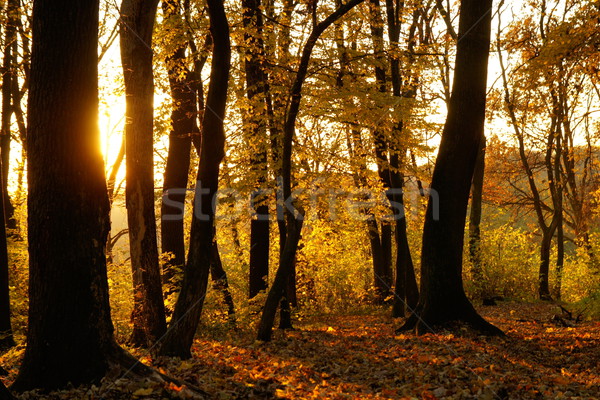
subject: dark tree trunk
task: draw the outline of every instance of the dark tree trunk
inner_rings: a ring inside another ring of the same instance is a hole
[[[251,219],[251,227],[250,240],[251,246],[250,251],[249,274],[249,291],[248,296],[250,299],[254,297],[259,293],[267,289],[268,285],[269,255],[270,226],[268,208],[268,204],[262,204],[255,207],[256,219]]]
[[[400,330],[415,329],[418,334],[455,321],[462,321],[487,334],[502,334],[502,331],[485,321],[476,311],[465,295],[462,282],[462,264],[464,231],[470,188],[481,138],[483,134],[485,114],[487,69],[489,50],[492,0],[462,0],[461,7],[455,71],[452,94],[432,179],[431,190],[436,192],[440,202],[430,199],[427,209],[423,237],[422,258],[421,295],[417,309]],[[433,218],[436,210],[439,214],[439,219]]]
[[[114,340],[109,304],[106,265],[104,249],[109,229],[109,207],[97,123],[98,94],[97,79],[98,1],[63,0],[59,1],[35,0],[33,10],[33,46],[28,111],[28,165],[29,303],[29,319],[26,350],[18,376],[13,386],[16,391],[37,388],[51,389],[97,381],[103,377],[113,359],[123,357],[123,353]]]
[[[288,283],[295,257],[303,221],[294,219],[292,224],[287,224],[287,236],[283,250],[280,256],[280,264],[277,270],[275,278],[267,296],[259,324],[257,338],[263,341],[269,341],[271,337],[274,322],[278,306],[282,304],[280,327],[286,330],[291,324],[289,313],[289,304],[285,298],[286,294],[286,285]]]
[[[382,304],[390,293],[392,285],[392,271],[391,267],[392,255],[392,225],[386,221],[382,221],[380,230],[377,222],[368,224],[369,234],[373,259],[373,264],[375,299],[377,303]],[[380,9],[378,0],[371,0],[370,5],[372,17],[371,34],[379,65],[375,67],[375,75],[378,91],[382,93],[387,92],[385,63],[383,41],[383,22],[381,18]],[[374,128],[373,132],[375,147],[375,155],[379,177],[385,191],[391,187],[390,167],[388,158],[389,144],[384,134],[380,128]]]
[[[269,227],[269,208],[263,191],[267,182],[268,176],[267,151],[268,146],[267,127],[266,96],[268,83],[264,65],[265,55],[264,45],[262,37],[263,29],[262,12],[260,8],[260,0],[242,0],[243,14],[244,37],[246,48],[245,68],[246,84],[246,92],[249,103],[249,110],[246,131],[248,144],[250,148],[250,172],[255,191],[252,195],[252,204],[255,215],[251,221],[249,276],[249,299],[253,298],[260,292],[267,289],[269,266]]]
[[[14,213],[8,193],[7,183],[11,137],[11,121],[12,109],[11,105],[13,72],[15,55],[13,51],[16,47],[16,25],[15,20],[18,7],[18,2],[11,0],[7,3],[6,14],[4,56],[2,71],[2,100],[0,138],[0,149],[1,153],[0,164],[0,209],[0,336],[0,350],[4,350],[15,345],[12,334],[10,306],[9,275],[9,269],[6,228],[11,226],[10,221]]]
[[[207,0],[213,41],[213,54],[210,81],[206,107],[211,112],[205,113],[202,123],[202,136],[201,153],[196,185],[192,224],[190,236],[190,247],[181,290],[175,308],[170,328],[160,349],[161,354],[188,358],[192,356],[190,350],[198,324],[207,288],[214,234],[214,210],[212,205],[213,197],[217,194],[220,164],[224,156],[225,136],[223,122],[225,114],[230,63],[230,45],[229,28],[222,0]]]
[[[11,319],[10,302],[9,275],[9,265],[6,230],[3,210],[0,208],[0,351],[5,350],[15,345],[12,333]],[[3,207],[3,202],[4,196],[0,196],[0,207]]]
[[[222,294],[224,302],[227,308],[227,312],[230,318],[234,321],[235,311],[235,305],[229,287],[227,275],[223,267],[216,239],[214,237],[211,253],[212,260],[211,261],[210,273],[214,288]]]
[[[557,250],[556,273],[556,299],[559,300],[561,299],[562,285],[563,272],[564,262],[564,233],[562,211],[559,218],[559,222],[557,228],[557,234],[556,238],[557,242]]]
[[[396,277],[394,291],[394,297],[392,309],[392,316],[396,318],[411,314],[416,308],[419,298],[419,292],[414,270],[414,266],[408,240],[406,219],[404,203],[404,196],[402,192],[404,180],[403,174],[400,171],[398,156],[391,156],[393,172],[392,175],[392,185],[395,191],[390,197],[390,201],[393,201],[394,207],[398,209],[393,212],[396,217],[396,224],[395,239],[397,248],[396,251]]]
[[[483,280],[483,269],[480,244],[481,240],[480,225],[482,213],[482,201],[485,165],[485,159],[486,139],[484,134],[481,140],[473,177],[471,191],[471,205],[469,219],[469,255],[472,267],[473,277],[476,290],[475,296],[480,298],[487,293]]]
[[[0,382],[0,400],[14,400],[15,398],[6,387],[3,383]]]
[[[177,271],[182,270],[185,263],[185,237],[184,230],[185,200],[189,174],[192,137],[198,131],[195,83],[191,73],[186,66],[186,48],[182,45],[166,58],[173,108],[171,115],[171,130],[169,136],[169,146],[164,176],[163,195],[161,210],[161,253],[169,253],[172,257],[163,265],[163,282],[165,286],[165,296],[175,292],[179,279],[176,279]],[[162,7],[166,19],[180,20],[180,0],[163,0]],[[174,34],[183,34],[180,24],[173,24],[181,29]]]
[[[19,17],[19,0],[8,0],[6,10],[6,21],[5,28],[2,73],[2,110],[0,134],[1,175],[2,191],[4,206],[4,221],[9,229],[16,229],[16,221],[14,218],[14,209],[7,189],[8,185],[8,177],[10,157],[11,137],[11,118],[13,110],[12,104],[14,101],[12,94],[13,85],[18,83],[15,71],[16,67],[17,41],[17,21]]]
[[[135,346],[152,346],[166,331],[166,323],[158,255],[154,201],[153,123],[153,101],[154,91],[152,62],[153,54],[150,46],[158,0],[149,1],[139,0],[123,0],[120,10],[122,23],[120,35],[121,53],[124,75],[126,98],[126,200],[134,294],[134,306],[132,314],[133,330],[130,343]]]
[[[309,63],[313,48],[324,30],[344,15],[355,6],[359,4],[364,0],[350,0],[347,4],[340,6],[324,20],[314,26],[303,49],[298,69],[290,93],[290,102],[286,113],[282,146],[283,147],[281,163],[283,200],[292,202],[291,193],[292,167],[292,147],[296,121],[300,106],[302,94],[302,87],[307,75]],[[268,293],[258,329],[257,340],[270,341],[277,308],[281,300],[285,295],[284,289],[288,283],[291,274],[302,227],[303,211],[300,206],[296,210],[300,215],[296,215],[287,207],[283,210],[285,217],[285,244],[281,253],[280,262],[274,282]]]
[[[400,156],[403,151],[399,143],[401,133],[403,129],[403,122],[399,121],[388,139],[379,129],[374,130],[375,147],[379,176],[387,192],[386,194],[391,206],[390,210],[396,220],[394,237],[396,245],[395,269],[396,274],[392,313],[394,317],[404,316],[404,308],[413,309],[418,300],[418,290],[407,236],[403,196],[402,192],[404,181],[400,163]],[[376,83],[380,92],[387,93],[386,75],[385,70],[381,65],[385,65],[383,36],[384,32],[379,0],[370,0],[371,22],[371,35],[380,66],[376,66],[375,71]],[[386,291],[382,293],[380,288],[376,286],[376,290],[387,297],[391,287],[391,264],[392,260],[391,249],[391,225],[382,224],[381,238],[384,268],[379,274],[383,274],[378,285],[385,286]],[[403,3],[395,4],[391,1],[386,1],[386,16],[390,46],[397,49],[400,34],[399,17],[403,7]],[[403,95],[400,71],[400,62],[397,56],[390,55],[389,62],[393,97],[412,97],[416,96],[416,91],[409,91]],[[388,226],[390,230],[388,235]]]
[[[291,307],[288,298],[290,288],[295,291],[295,259],[297,251],[297,246],[294,252],[294,258],[291,262],[290,266],[285,266],[289,269],[288,273],[287,284],[285,283],[277,282],[277,285],[282,287],[281,292],[282,293],[279,305],[280,311],[280,320],[279,329],[293,329],[291,317]],[[287,237],[288,237],[283,204],[277,201],[276,210],[278,218],[278,226],[280,250],[279,255],[280,265],[283,260]],[[283,187],[277,187],[281,197],[282,195]],[[275,311],[277,307],[275,303]]]
[[[374,300],[376,304],[382,304],[390,292],[391,284],[391,227],[389,223],[382,224],[381,235],[379,225],[373,213],[366,209],[363,211],[369,214],[365,222],[370,245],[373,270],[373,278]],[[372,16],[371,29],[374,48],[378,64],[375,68],[376,82],[379,92],[386,93],[386,80],[384,51],[383,44],[383,24],[379,10],[379,2],[371,1],[370,9]],[[367,161],[360,130],[351,124],[348,140],[348,148],[352,157],[357,160],[357,167],[353,174],[355,184],[358,188],[365,187],[367,183],[366,173],[367,169]],[[340,69],[337,76],[336,84],[339,89],[344,88],[344,78],[348,75],[354,79],[354,75],[350,69],[348,52],[344,40],[343,23],[337,23],[335,27]],[[375,141],[375,155],[380,179],[387,190],[389,184],[387,162],[387,144],[380,130],[374,128],[373,133]],[[338,6],[342,3],[338,1]]]
[[[543,231],[540,249],[540,264],[538,278],[539,282],[538,289],[539,298],[542,300],[550,300],[551,298],[549,283],[550,256],[553,236],[553,230],[548,229]]]

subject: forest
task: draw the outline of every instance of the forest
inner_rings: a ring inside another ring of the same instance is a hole
[[[0,399],[596,399],[600,397],[600,107],[600,0],[0,0],[0,118]]]

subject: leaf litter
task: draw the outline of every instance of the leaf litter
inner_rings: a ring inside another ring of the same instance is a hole
[[[215,399],[520,399],[596,399],[600,397],[600,321],[579,322],[574,326],[559,326],[552,318],[558,307],[545,303],[500,302],[498,306],[479,308],[484,317],[505,331],[507,337],[484,337],[463,327],[456,331],[445,331],[419,336],[411,334],[394,334],[399,322],[380,312],[367,315],[343,315],[306,317],[296,324],[297,330],[276,332],[271,343],[262,343],[254,340],[254,330],[247,329],[213,332],[209,329],[201,330],[192,348],[193,358],[189,360],[165,358],[143,360],[165,374],[190,382],[208,392]],[[117,382],[104,380],[99,386],[74,388],[44,395],[34,392],[22,394],[20,399],[153,399],[190,398],[189,394],[177,387],[166,388],[143,382],[131,382],[122,377]],[[18,366],[2,365],[10,372],[4,381],[7,385],[14,379]]]

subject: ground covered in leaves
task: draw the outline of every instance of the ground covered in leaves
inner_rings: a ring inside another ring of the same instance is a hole
[[[579,322],[570,327],[552,319],[554,314],[560,314],[558,307],[543,303],[529,304],[501,302],[496,306],[479,308],[482,315],[506,332],[506,337],[482,337],[464,328],[457,333],[440,332],[417,337],[411,334],[394,334],[398,323],[382,313],[376,315],[313,316],[296,323],[298,330],[276,333],[272,342],[267,344],[256,342],[250,330],[207,330],[199,336],[193,347],[194,358],[190,360],[164,359],[154,360],[153,365],[164,373],[195,384],[211,394],[213,399],[413,399],[600,399],[600,323],[596,321]],[[46,398],[50,399],[187,398],[191,394],[172,384],[170,390],[117,377],[106,380],[98,387],[73,389],[42,396],[36,393],[22,394],[21,399]],[[9,384],[17,367],[2,365],[12,373],[5,380]],[[138,353],[146,363],[153,362]]]

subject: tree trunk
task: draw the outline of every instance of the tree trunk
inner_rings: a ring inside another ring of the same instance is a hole
[[[260,0],[242,0],[243,14],[244,37],[246,48],[245,68],[246,84],[246,93],[249,103],[248,119],[246,128],[247,142],[250,148],[250,170],[251,178],[254,183],[254,191],[252,195],[252,204],[255,215],[251,221],[249,275],[249,299],[255,297],[258,293],[267,289],[269,266],[269,245],[270,241],[269,232],[270,227],[269,216],[269,208],[263,191],[268,178],[267,150],[268,146],[266,108],[267,77],[264,68],[265,53],[263,39],[263,24]]]
[[[13,83],[18,80],[15,68],[16,68],[17,38],[17,20],[19,16],[19,0],[11,0],[7,1],[4,43],[2,74],[2,110],[0,134],[1,172],[1,189],[3,197],[4,209],[4,221],[9,229],[16,229],[16,221],[14,218],[14,209],[8,191],[8,177],[10,157],[11,137],[11,127],[12,105],[11,98],[14,101],[12,94]]]
[[[134,306],[132,314],[133,330],[130,343],[135,346],[152,346],[166,331],[166,323],[158,255],[154,201],[153,123],[153,102],[154,90],[152,64],[152,51],[150,47],[158,0],[148,2],[143,0],[123,0],[121,7],[121,16],[122,24],[120,38],[126,97],[126,200],[134,294]]]
[[[172,257],[163,265],[163,282],[165,286],[165,296],[175,292],[180,280],[176,279],[177,271],[182,269],[185,264],[185,236],[184,232],[185,200],[190,167],[190,158],[192,142],[192,135],[198,131],[196,120],[197,114],[195,84],[190,72],[186,67],[186,48],[182,45],[171,54],[167,56],[165,61],[167,66],[173,107],[171,115],[171,130],[169,134],[169,146],[164,175],[163,194],[161,209],[161,253],[169,253]],[[163,0],[162,7],[166,19],[180,19],[180,0]],[[183,34],[183,27],[176,33]]]
[[[0,211],[0,351],[5,350],[15,345],[12,332],[11,320],[10,301],[9,276],[9,264],[7,244],[7,240],[5,220],[5,216],[1,208]],[[0,207],[3,207],[4,196],[0,196]],[[2,179],[1,174],[0,179]]]
[[[414,270],[414,266],[410,250],[407,233],[406,215],[405,214],[403,188],[404,177],[400,170],[397,156],[392,156],[392,169],[397,172],[392,172],[392,185],[395,191],[390,197],[390,201],[392,201],[395,208],[394,214],[396,218],[396,229],[395,233],[396,249],[396,277],[394,291],[394,297],[392,311],[392,316],[396,318],[411,314],[415,309],[418,303],[419,297],[419,292]]]
[[[181,290],[177,301],[169,330],[160,349],[160,354],[188,358],[192,356],[190,350],[198,324],[207,288],[214,234],[214,211],[212,201],[218,190],[220,164],[224,156],[225,137],[223,124],[226,106],[231,52],[230,45],[229,28],[222,0],[208,0],[208,9],[211,25],[210,29],[213,39],[213,55],[209,88],[206,105],[207,110],[212,111],[205,114],[202,123],[202,136],[201,153],[196,185],[192,224],[190,236],[190,247]]]
[[[16,391],[37,388],[51,389],[99,381],[108,369],[111,359],[122,352],[114,340],[109,304],[106,265],[104,248],[110,226],[108,201],[102,156],[99,150],[97,74],[98,1],[65,1],[35,0],[33,10],[33,46],[28,111],[28,168],[29,300],[29,319],[26,350],[18,376],[13,386]]]
[[[421,295],[417,309],[400,330],[415,329],[417,333],[432,331],[437,327],[457,321],[462,321],[487,334],[502,334],[502,331],[485,321],[476,311],[465,295],[462,282],[462,261],[465,224],[470,188],[481,138],[483,134],[485,115],[487,68],[489,50],[492,0],[462,0],[455,70],[452,94],[432,179],[431,190],[436,192],[439,197],[439,202],[430,199],[426,213],[423,237],[422,258]],[[434,217],[434,211],[438,211],[439,219]]]
[[[14,400],[15,398],[6,387],[3,383],[0,382],[0,400]]]
[[[472,266],[473,275],[476,291],[475,296],[480,298],[487,293],[483,280],[483,269],[480,244],[481,240],[480,225],[482,213],[482,199],[484,178],[485,162],[485,157],[486,139],[484,134],[481,139],[481,143],[477,157],[471,190],[472,198],[469,219],[469,255]]]
[[[6,227],[11,227],[9,222],[14,214],[7,188],[7,183],[11,137],[11,121],[12,109],[11,105],[14,59],[15,55],[13,51],[16,47],[16,25],[15,20],[18,8],[18,2],[11,0],[7,3],[6,15],[4,57],[2,71],[2,100],[0,136],[0,149],[1,153],[0,164],[0,209],[0,337],[0,350],[5,350],[15,345],[12,334],[10,306],[9,273],[9,265],[7,245],[7,236]]]
[[[371,248],[373,256],[374,289],[376,302],[382,304],[390,293],[392,285],[392,272],[391,267],[392,253],[392,227],[389,222],[383,221],[380,230],[377,223],[368,225]],[[375,67],[375,82],[380,93],[387,93],[384,41],[384,26],[380,10],[379,0],[370,0],[369,5],[371,16],[370,28],[372,41],[378,63]],[[376,127],[372,132],[374,139],[376,161],[378,174],[384,190],[390,189],[391,185],[390,167],[388,158],[389,144],[385,135],[380,128]]]
[[[224,302],[227,308],[227,312],[230,318],[235,322],[235,305],[229,287],[227,275],[223,267],[217,243],[216,238],[213,238],[213,244],[211,252],[211,257],[212,257],[210,270],[211,278],[212,279],[214,288],[222,294]]]
[[[540,247],[540,263],[538,279],[539,281],[538,290],[539,298],[542,300],[551,300],[551,296],[549,286],[549,279],[550,257],[553,234],[553,230],[548,229],[543,231],[541,244]]]
[[[559,222],[557,228],[557,234],[556,238],[557,242],[557,250],[556,273],[556,299],[560,301],[561,297],[562,287],[563,269],[564,265],[564,233],[562,211],[559,218]]]
[[[294,203],[291,194],[292,166],[292,147],[296,121],[300,106],[302,95],[302,87],[307,75],[309,63],[313,48],[324,30],[344,15],[355,6],[359,4],[364,0],[351,0],[347,3],[339,7],[324,20],[314,26],[303,49],[298,69],[290,93],[290,102],[286,113],[282,146],[283,147],[281,163],[283,201]],[[300,206],[295,210],[298,215],[287,207],[283,210],[285,217],[285,245],[281,254],[279,266],[272,286],[268,293],[258,329],[258,340],[269,341],[271,337],[276,311],[281,299],[285,295],[284,291],[291,274],[302,227],[303,211]]]

